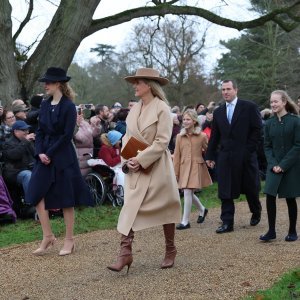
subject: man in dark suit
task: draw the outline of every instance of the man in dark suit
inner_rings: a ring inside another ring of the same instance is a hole
[[[218,195],[221,200],[221,219],[223,223],[215,232],[222,233],[233,231],[235,207],[233,199],[239,198],[240,194],[245,194],[252,216],[250,221],[250,225],[255,226],[260,222],[261,214],[261,204],[259,200],[260,181],[257,157],[257,148],[261,138],[262,122],[261,117],[256,104],[252,102],[238,99],[237,94],[238,91],[236,83],[232,80],[225,80],[222,84],[222,95],[225,103],[215,110],[214,113],[211,136],[206,154],[206,163],[212,169],[215,165],[216,152],[218,151],[217,169],[218,185]]]

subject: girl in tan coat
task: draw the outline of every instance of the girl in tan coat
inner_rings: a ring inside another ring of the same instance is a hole
[[[203,223],[208,211],[202,204],[199,199],[194,193],[194,190],[211,185],[212,183],[209,173],[202,155],[202,152],[206,150],[208,142],[207,135],[201,132],[196,111],[193,109],[187,109],[183,114],[183,130],[177,135],[174,156],[174,165],[175,173],[178,183],[178,188],[183,189],[184,193],[184,210],[181,223],[177,225],[176,229],[181,230],[190,228],[190,222],[189,222],[192,204],[193,202],[199,210],[199,215],[197,223]]]
[[[136,75],[124,78],[129,82],[132,83],[135,90],[135,96],[140,98],[141,100],[131,108],[126,120],[127,127],[123,142],[123,148],[131,137],[133,137],[149,145],[145,150],[139,152],[137,156],[132,158],[125,162],[123,169],[125,174],[124,199],[124,203],[119,218],[117,230],[122,234],[121,241],[121,249],[116,263],[108,266],[108,269],[119,272],[126,266],[128,271],[133,260],[131,246],[135,231],[137,231],[159,225],[163,225],[166,244],[166,250],[165,257],[161,264],[161,268],[169,268],[173,266],[175,257],[177,252],[174,243],[175,225],[180,219],[180,200],[175,176],[170,153],[168,147],[172,132],[172,123],[170,109],[161,86],[167,84],[168,80],[159,76],[158,71],[148,68],[142,68],[137,70]],[[146,173],[142,171],[150,166],[152,166],[151,171]]]

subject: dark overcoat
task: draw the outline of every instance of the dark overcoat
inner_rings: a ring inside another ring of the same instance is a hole
[[[277,116],[274,116],[267,121],[264,129],[265,135],[264,148],[268,164],[264,192],[268,194],[282,198],[292,198],[300,196],[300,186],[299,182],[300,174],[300,120],[298,116],[290,114],[287,114],[279,120]],[[280,166],[284,173],[274,173],[272,170],[274,166]]]
[[[27,198],[30,204],[36,205],[44,197],[46,209],[73,207],[77,204],[93,205],[92,200],[88,188],[83,180],[79,167],[74,145],[72,141],[76,122],[77,115],[75,105],[69,98],[62,97],[59,103],[55,106],[51,106],[52,97],[42,102],[39,117],[39,126],[36,133],[35,150],[36,163],[34,167],[29,185]],[[40,160],[38,155],[44,153],[51,159],[50,165],[44,165]]]
[[[238,99],[233,113],[231,124],[228,123],[226,112],[226,105],[225,103],[215,110],[213,117],[212,131],[206,155],[206,160],[216,160],[216,154],[218,149],[217,169],[218,183],[218,194],[220,199],[233,199],[237,198],[242,194],[246,194],[255,192],[259,192],[260,186],[259,171],[257,157],[257,150],[259,142],[261,138],[262,128],[262,120],[257,105],[252,102]]]
[[[18,173],[24,170],[31,170],[33,166],[34,162],[34,150],[32,142],[25,139],[19,140],[14,134],[7,140],[6,140],[3,146],[3,155],[4,163],[3,176],[6,182],[12,184],[17,184],[17,177]]]

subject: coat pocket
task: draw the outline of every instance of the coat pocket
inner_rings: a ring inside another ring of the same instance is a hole
[[[130,189],[135,189],[137,184],[138,179],[141,173],[142,172],[134,172],[136,173],[131,172],[128,174],[129,178],[129,183]]]

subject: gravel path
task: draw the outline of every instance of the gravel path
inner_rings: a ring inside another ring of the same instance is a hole
[[[277,240],[270,243],[263,243],[258,240],[258,236],[266,231],[267,226],[265,205],[263,200],[263,214],[261,223],[254,228],[249,225],[250,215],[246,202],[236,204],[236,217],[235,232],[219,235],[215,234],[215,230],[219,223],[219,208],[210,209],[205,223],[200,225],[195,222],[197,215],[193,215],[192,229],[176,232],[176,242],[178,250],[175,268],[160,270],[159,265],[164,253],[164,246],[162,229],[158,227],[136,233],[134,244],[134,261],[127,277],[124,269],[121,273],[110,272],[106,269],[107,265],[114,261],[119,248],[119,234],[114,230],[105,230],[76,236],[76,253],[62,258],[57,255],[63,241],[59,240],[46,256],[36,257],[30,254],[38,246],[38,242],[0,249],[0,299],[24,300],[57,299],[69,300],[120,299],[241,299],[246,295],[259,289],[264,289],[270,286],[285,272],[292,268],[300,267],[299,254],[299,241],[292,243],[288,243],[284,241],[288,225],[287,208],[284,200],[279,202],[278,209],[278,219]]]

